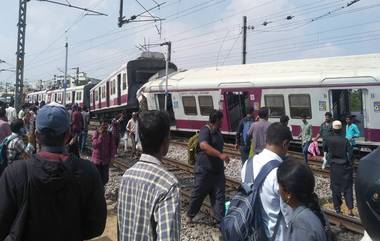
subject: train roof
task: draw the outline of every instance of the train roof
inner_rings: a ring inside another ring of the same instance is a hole
[[[178,71],[170,75],[168,83],[169,90],[200,89],[260,87],[283,87],[287,86],[292,87],[317,85],[315,86],[346,84],[380,84],[380,54],[368,54],[362,55],[322,58],[272,62],[249,64],[202,68],[197,68],[184,71]],[[143,86],[144,92],[157,91],[162,91],[165,86],[165,76],[158,79],[150,81]]]
[[[47,90],[43,90],[39,91],[31,92],[27,93],[27,97],[29,95],[42,94],[47,92]]]
[[[59,89],[41,90],[42,91],[31,92],[26,95],[32,95],[48,93],[48,92],[51,93],[59,92],[64,90],[63,88],[59,88]],[[79,90],[83,89],[85,87],[90,84],[86,84],[86,85],[75,86],[67,88],[66,91]]]

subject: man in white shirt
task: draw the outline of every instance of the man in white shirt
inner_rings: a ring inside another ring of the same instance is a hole
[[[8,122],[9,123],[10,123],[15,120],[17,119],[17,112],[15,108],[13,107],[13,103],[11,102],[8,107],[7,109],[6,107],[6,114]]]
[[[269,173],[264,182],[260,191],[260,196],[263,208],[262,213],[263,222],[265,225],[265,231],[268,238],[273,236],[277,220],[281,210],[283,218],[281,218],[275,241],[283,241],[287,222],[290,218],[292,210],[288,205],[281,201],[279,191],[279,186],[277,180],[277,167]],[[270,161],[275,160],[282,162],[287,153],[289,144],[292,139],[292,135],[288,128],[279,123],[273,123],[267,128],[266,147],[260,154],[253,156],[253,170],[254,178],[256,178],[263,166]],[[243,182],[244,182],[246,167],[246,163],[242,169],[241,173]]]
[[[132,149],[131,153],[132,157],[135,153],[136,149],[136,138],[138,121],[137,118],[138,118],[137,113],[138,112],[134,112],[132,113],[132,117],[128,122],[126,128],[128,136],[131,140],[132,144]],[[125,151],[127,147],[127,140],[125,143]]]

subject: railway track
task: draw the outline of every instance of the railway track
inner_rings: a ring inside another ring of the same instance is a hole
[[[185,202],[189,202],[194,181],[193,170],[193,166],[173,160],[166,158],[162,161],[167,170],[171,172],[176,176],[179,181],[181,189],[181,194]],[[357,233],[363,233],[364,230],[359,219],[357,218],[335,213],[335,212],[325,209],[325,213],[330,223],[337,226],[342,227],[350,231]],[[240,184],[240,181],[236,179],[226,178],[226,199],[229,199],[235,195],[236,191]],[[208,199],[206,199],[201,208],[202,212],[211,215],[212,211],[210,203]],[[127,164],[127,163],[121,160],[114,160],[113,165],[125,170],[130,167],[131,164]]]
[[[321,168],[321,164],[323,164],[319,161],[313,160],[309,160],[309,165],[315,173],[320,175],[324,177],[328,177],[330,176],[328,168],[324,169]],[[224,152],[232,157],[240,158],[240,151],[236,150],[233,144],[225,144],[224,148],[225,146]],[[288,151],[290,157],[297,160],[303,161],[303,155],[300,153],[293,151]],[[186,141],[182,140],[171,140],[171,143],[180,145],[184,146],[188,146],[187,145]]]

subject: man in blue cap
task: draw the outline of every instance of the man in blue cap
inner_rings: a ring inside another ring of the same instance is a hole
[[[106,220],[106,205],[104,195],[104,189],[98,172],[90,162],[80,159],[67,153],[64,145],[69,135],[70,130],[68,114],[62,105],[55,104],[49,104],[40,109],[36,118],[36,131],[37,141],[42,149],[28,161],[18,161],[6,168],[0,179],[0,240],[47,240],[51,241],[66,240],[76,241],[85,240],[101,235],[104,229]]]

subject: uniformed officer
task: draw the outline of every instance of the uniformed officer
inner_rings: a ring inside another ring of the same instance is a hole
[[[199,141],[200,151],[197,155],[194,174],[195,177],[194,186],[187,214],[187,223],[191,223],[193,218],[199,211],[203,202],[207,195],[209,195],[215,219],[219,223],[224,216],[225,188],[224,162],[229,163],[229,156],[224,153],[223,152],[224,141],[220,129],[222,122],[223,114],[219,111],[213,110],[210,114],[209,119],[209,123],[200,129],[199,136]]]
[[[349,158],[350,144],[349,142],[342,133],[342,123],[337,120],[332,123],[334,135],[327,138],[324,148],[327,153],[328,161],[330,164],[330,187],[332,191],[332,196],[334,207],[337,213],[341,213],[342,198],[343,194],[348,209],[351,216],[353,215],[352,211],[353,207],[353,169],[351,159]]]

